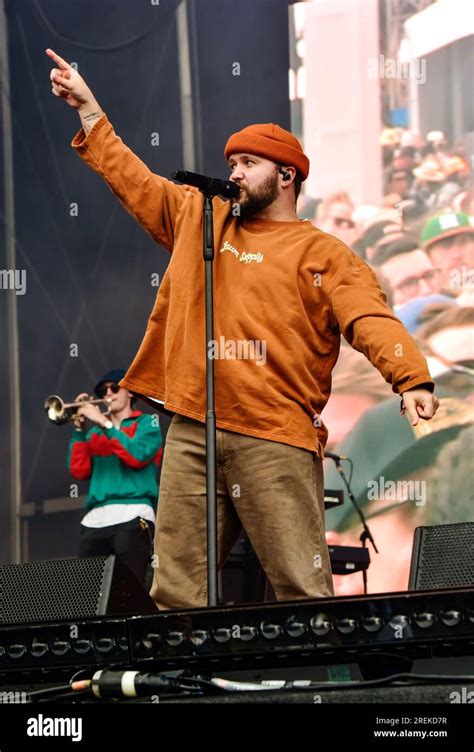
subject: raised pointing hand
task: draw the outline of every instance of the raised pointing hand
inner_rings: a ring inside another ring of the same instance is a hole
[[[56,96],[65,99],[68,105],[78,110],[94,99],[92,92],[78,72],[74,68],[55,52],[51,49],[47,47],[46,52],[48,56],[58,67],[52,69],[50,73],[50,77],[52,85],[52,93]]]

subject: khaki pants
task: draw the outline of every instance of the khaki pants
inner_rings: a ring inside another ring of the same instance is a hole
[[[217,450],[218,568],[222,568],[243,526],[278,599],[285,600],[325,597],[333,596],[330,561],[324,534],[324,501],[322,460],[305,449],[217,429]],[[176,414],[168,430],[163,460],[155,537],[154,578],[151,595],[161,610],[207,606],[206,468],[205,451],[205,424]]]

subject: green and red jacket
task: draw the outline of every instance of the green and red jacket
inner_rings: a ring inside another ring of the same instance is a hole
[[[157,470],[161,463],[162,455],[162,437],[157,416],[134,411],[122,422],[120,428],[103,429],[94,425],[88,432],[75,430],[69,444],[67,464],[72,476],[80,481],[90,479],[89,491],[86,505],[86,510],[111,504],[148,504],[156,511],[159,488],[157,480]]]

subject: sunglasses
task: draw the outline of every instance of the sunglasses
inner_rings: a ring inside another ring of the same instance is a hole
[[[120,386],[114,383],[107,383],[109,384],[104,384],[100,386],[97,390],[97,394],[100,399],[101,399],[106,396],[108,389],[110,389],[113,394],[117,394],[120,390]]]
[[[332,217],[333,221],[336,227],[341,228],[348,229],[352,229],[355,227],[355,223],[353,220],[345,218],[337,217]]]

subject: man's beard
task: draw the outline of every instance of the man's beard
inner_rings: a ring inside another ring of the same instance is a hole
[[[240,219],[250,218],[263,210],[275,201],[278,196],[278,171],[268,176],[258,189],[252,192],[244,191],[245,195],[243,199],[239,202],[240,210]]]

